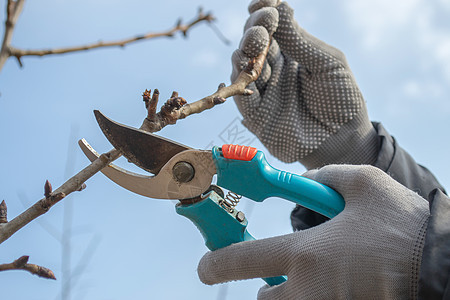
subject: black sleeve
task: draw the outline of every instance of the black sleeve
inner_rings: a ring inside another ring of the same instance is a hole
[[[430,217],[428,225],[422,257],[419,281],[419,299],[433,300],[436,299],[450,299],[450,198],[445,195],[441,190],[437,189],[430,193],[429,199],[430,205]]]
[[[403,149],[399,146],[395,139],[389,135],[389,134],[380,123],[372,123],[378,134],[380,148],[375,166],[381,169],[387,173],[397,181],[412,190],[416,192],[426,199],[431,191],[435,189],[439,189],[445,193],[444,189],[430,171],[424,167],[416,163],[412,157]],[[297,205],[291,214],[291,223],[294,230],[303,230],[321,224],[329,218]]]
[[[403,149],[399,146],[394,138],[393,139],[380,123],[373,123],[380,139],[380,151],[375,166],[381,169],[387,173],[397,181],[410,189],[416,192],[424,198],[427,199],[430,192],[437,188],[445,193],[444,188],[439,183],[432,173],[426,168],[416,163],[412,157]]]

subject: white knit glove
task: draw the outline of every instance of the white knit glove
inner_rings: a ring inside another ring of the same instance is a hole
[[[337,191],[344,197],[346,204],[344,210],[334,218],[313,228],[277,237],[235,244],[206,254],[199,263],[198,272],[201,281],[207,284],[214,284],[234,280],[285,275],[289,278],[285,283],[273,287],[265,286],[260,289],[257,299],[417,299],[419,271],[429,215],[428,204],[426,200],[397,182],[378,168],[370,166],[331,165],[318,170],[308,171],[305,176],[329,186]]]
[[[259,79],[248,87],[255,92],[250,96],[235,96],[235,101],[243,117],[243,124],[256,135],[272,154],[281,160],[287,162],[299,161],[309,169],[333,163],[366,164],[374,164],[377,156],[378,142],[376,133],[368,118],[365,103],[343,53],[310,35],[297,25],[293,17],[293,10],[285,3],[280,3],[276,0],[253,0],[249,6],[250,16],[245,26],[245,32],[238,49],[232,56],[233,69],[231,80],[234,81],[249,59],[258,55],[269,43],[271,33],[273,37],[265,66]]]

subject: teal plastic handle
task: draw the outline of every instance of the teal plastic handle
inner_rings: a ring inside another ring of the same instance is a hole
[[[180,203],[176,205],[176,212],[180,215],[184,216],[189,219],[197,226],[205,241],[206,246],[211,250],[216,250],[230,245],[244,241],[256,240],[247,230],[248,220],[243,216],[242,212],[222,206],[221,202],[223,198],[213,191],[205,195],[201,201],[191,204],[184,205]],[[263,278],[266,283],[272,286],[280,284],[288,279],[284,276]]]
[[[310,179],[298,175],[283,171],[278,170],[269,165],[266,160],[263,152],[257,151],[256,155],[249,161],[234,159],[228,159],[224,157],[219,147],[213,147],[212,154],[216,164],[217,172],[217,185],[218,185],[255,201],[260,202],[270,197],[279,197],[290,201],[312,210],[327,217],[332,218],[338,214],[344,209],[345,203],[341,195],[334,190],[322,184]]]

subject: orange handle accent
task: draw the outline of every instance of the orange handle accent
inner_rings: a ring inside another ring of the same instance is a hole
[[[230,144],[226,144],[222,146],[222,152],[224,157],[228,159],[233,159],[238,160],[249,161],[253,159],[253,158],[256,154],[258,150],[256,148],[247,146],[235,145]]]

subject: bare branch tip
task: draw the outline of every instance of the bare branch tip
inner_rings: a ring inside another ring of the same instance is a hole
[[[49,269],[41,266],[37,266],[38,268],[36,275],[40,277],[49,279],[56,280],[56,278],[53,272]]]
[[[0,267],[0,271],[11,270],[24,270],[30,272],[30,273],[44,278],[51,279],[55,280],[56,278],[54,274],[50,269],[34,264],[30,264],[28,263],[29,259],[29,256],[25,255],[19,258],[8,264],[1,264]]]
[[[160,93],[159,92],[156,88],[155,90],[152,97],[151,102],[152,100],[152,105],[154,102],[155,107],[158,102]]]

